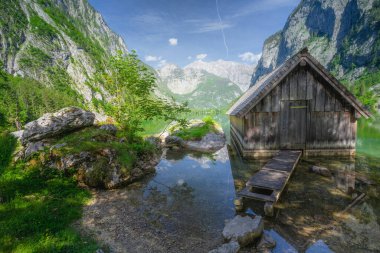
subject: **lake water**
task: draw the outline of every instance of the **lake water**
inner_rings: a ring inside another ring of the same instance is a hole
[[[97,192],[95,201],[85,208],[84,226],[91,230],[100,239],[107,242],[115,251],[138,252],[207,252],[223,242],[221,234],[226,220],[233,218],[236,214],[233,203],[236,191],[240,190],[251,176],[265,164],[266,160],[244,161],[226,147],[211,155],[171,150],[166,151],[158,166],[155,174],[143,181],[134,184],[124,189]],[[380,246],[380,126],[377,122],[369,124],[361,122],[358,128],[358,154],[354,159],[346,158],[305,158],[300,161],[277,207],[274,217],[265,219],[266,229],[272,229],[302,253],[312,242],[322,239],[336,252],[379,252]],[[334,177],[328,178],[308,172],[310,165],[318,165],[328,167],[333,173]],[[246,205],[249,213],[262,214],[262,204],[250,200]],[[341,212],[353,201],[355,196],[366,193],[364,201],[345,213]],[[248,248],[242,252],[250,252]]]

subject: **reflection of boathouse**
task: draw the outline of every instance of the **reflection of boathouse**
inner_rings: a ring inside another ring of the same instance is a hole
[[[243,156],[274,155],[279,149],[296,149],[303,150],[305,155],[321,154],[326,155],[351,155],[355,153],[357,119],[362,116],[368,118],[370,113],[353,95],[304,49],[295,55],[252,86],[229,110],[231,126],[231,136],[232,142],[238,149]]]
[[[335,180],[337,188],[348,194],[352,193],[355,189],[355,164],[353,161],[352,163],[346,164],[340,169],[335,172]]]

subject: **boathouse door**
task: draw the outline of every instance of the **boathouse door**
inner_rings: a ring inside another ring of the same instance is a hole
[[[307,128],[307,122],[308,106],[307,100],[282,100],[281,103],[280,129],[280,145],[281,149],[305,149],[306,144]]]

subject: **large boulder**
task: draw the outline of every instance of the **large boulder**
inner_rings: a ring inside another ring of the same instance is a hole
[[[184,140],[181,138],[177,136],[173,135],[170,135],[165,138],[165,146],[168,147],[174,147],[172,146],[182,147],[184,143]]]
[[[58,135],[63,133],[68,132],[85,127],[93,125],[95,117],[94,113],[87,111],[81,109],[76,107],[68,107],[62,109],[57,112],[44,114],[42,117],[25,125],[25,128],[23,133],[21,139],[22,144],[24,145],[29,142],[35,142],[40,140]]]
[[[264,222],[261,216],[255,216],[253,219],[249,216],[245,216],[237,215],[230,221],[226,225],[223,230],[223,236],[225,240],[230,241],[230,240],[239,242],[240,246],[245,246],[252,243],[256,238],[260,237],[263,232],[264,226]]]
[[[226,140],[225,135],[222,133],[207,133],[201,140],[197,141],[185,141],[184,143],[184,147],[190,150],[205,152],[211,152],[216,151],[224,147]]]
[[[111,189],[123,186],[141,178],[146,175],[155,171],[155,167],[158,162],[158,157],[150,157],[150,159],[144,160],[139,160],[133,169],[129,169],[123,166],[117,159],[117,154],[116,150],[106,148],[93,151],[83,151],[78,153],[61,156],[58,154],[51,153],[46,165],[49,167],[67,172],[71,172],[75,173],[77,179],[88,186],[96,188]]]

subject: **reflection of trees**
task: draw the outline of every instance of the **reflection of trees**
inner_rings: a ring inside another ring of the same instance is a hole
[[[192,158],[198,159],[207,158],[211,160],[212,161],[216,161],[215,154],[216,153],[204,153],[200,152],[188,151],[184,152],[183,150],[173,150],[169,149],[166,152],[166,156],[164,157],[168,160],[182,160],[187,156],[194,157]]]

